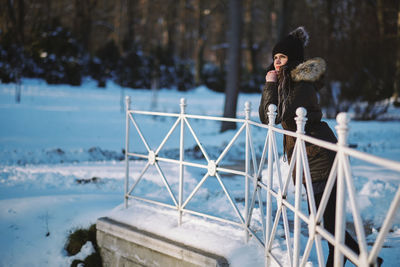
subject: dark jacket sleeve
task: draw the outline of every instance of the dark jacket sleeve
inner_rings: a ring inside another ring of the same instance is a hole
[[[278,105],[278,86],[276,82],[267,82],[265,85],[263,90],[259,108],[259,113],[260,121],[265,124],[269,124],[268,113],[268,107],[271,103],[272,104]],[[275,123],[280,123],[276,121]]]
[[[293,91],[291,92],[288,100],[286,104],[286,108],[285,113],[282,120],[287,126],[291,130],[295,131],[297,127],[295,121],[296,113],[296,109],[300,107],[304,107],[307,111],[306,133],[313,127],[313,125],[320,122],[322,117],[322,113],[318,102],[317,93],[313,83],[309,82],[296,82],[293,87]]]

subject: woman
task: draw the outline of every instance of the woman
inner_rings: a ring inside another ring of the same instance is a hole
[[[273,104],[278,106],[276,121],[276,125],[280,123],[285,130],[296,131],[295,114],[297,107],[305,107],[307,111],[307,121],[305,127],[306,134],[313,137],[334,143],[336,143],[337,139],[327,123],[321,121],[322,115],[321,109],[318,101],[317,92],[322,86],[322,78],[325,71],[325,63],[323,59],[319,58],[312,59],[304,62],[304,48],[307,44],[309,38],[308,34],[303,27],[299,27],[288,35],[273,48],[273,62],[267,71],[265,88],[264,88],[259,109],[259,115],[262,123],[268,124],[268,105]],[[306,149],[316,204],[318,208],[335,156],[335,152],[325,149],[313,144],[306,143]],[[334,235],[335,223],[336,191],[336,184],[333,189],[323,217],[325,229]],[[290,136],[284,135],[284,152],[287,156],[289,161],[291,160],[295,143],[295,138]],[[359,254],[359,248],[357,243],[346,231],[345,241],[346,245],[352,249],[355,253]],[[334,248],[329,242],[329,253],[326,266],[333,266],[334,256]]]

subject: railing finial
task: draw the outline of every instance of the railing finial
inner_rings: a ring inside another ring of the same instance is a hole
[[[186,100],[185,98],[181,98],[180,101],[181,114],[184,114],[185,113],[185,109],[187,104],[186,105]]]
[[[125,108],[127,112],[129,110],[131,105],[131,101],[130,96],[125,96]]]
[[[305,108],[301,107],[300,107],[296,109],[296,113],[297,117],[295,117],[295,120],[297,125],[297,129],[296,133],[304,134],[305,132],[305,125],[307,120],[306,115],[307,115],[307,111]]]
[[[245,114],[245,119],[248,120],[250,119],[251,107],[251,102],[247,101],[245,103],[245,110],[244,108]]]
[[[344,112],[342,112],[337,115],[336,120],[338,124],[335,128],[337,132],[338,136],[338,144],[341,145],[345,146],[347,145],[347,141],[348,131],[349,129],[348,125],[350,121],[350,118],[348,114]]]
[[[273,126],[274,124],[275,126],[275,121],[277,114],[277,106],[273,104],[270,104],[268,107],[268,111],[269,111],[268,113],[269,125]]]

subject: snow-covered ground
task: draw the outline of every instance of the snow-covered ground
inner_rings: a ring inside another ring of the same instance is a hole
[[[39,80],[25,79],[22,84],[22,103],[15,103],[15,85],[0,83],[0,266],[68,266],[73,258],[66,256],[63,246],[68,233],[78,227],[87,227],[103,216],[113,216],[131,222],[141,217],[133,216],[136,206],[127,212],[122,208],[125,166],[122,160],[125,140],[125,115],[122,110],[125,95],[131,96],[133,108],[139,110],[151,110],[180,113],[179,100],[182,96],[187,99],[186,113],[192,114],[222,116],[224,96],[201,87],[187,93],[173,90],[160,90],[155,94],[149,90],[138,90],[122,89],[110,82],[106,89],[98,89],[93,81],[87,81],[80,87],[61,85],[49,85]],[[231,234],[230,245],[223,248],[211,248],[224,254],[238,266],[264,266],[262,249],[253,241],[246,245],[242,242],[243,235],[233,228],[212,222],[196,220],[189,216],[184,217],[184,228],[177,227],[177,216],[165,216],[176,211],[164,210],[156,216],[152,207],[142,208],[142,216],[153,217],[153,223],[147,223],[145,227],[155,226],[162,219],[165,225],[158,230],[188,242],[196,242],[201,247],[209,247],[218,235],[227,231]],[[353,171],[361,214],[367,225],[368,240],[372,242],[385,216],[393,196],[400,184],[400,174],[353,159]],[[400,143],[396,141],[400,135],[400,121],[370,122],[355,121],[350,123],[349,143],[361,150],[378,156],[400,161]],[[209,180],[198,193],[188,208],[213,214],[220,214],[230,218],[231,212],[214,180]],[[219,133],[219,123],[192,119],[190,123],[212,158],[218,155],[235,132]],[[175,121],[169,118],[138,116],[138,123],[151,147],[156,148]],[[400,265],[400,216],[398,212],[389,236],[380,254],[384,258],[386,267]],[[136,193],[168,202],[169,196],[158,173],[153,169],[148,172]],[[252,105],[252,119],[258,122],[258,106],[260,94],[240,95],[238,107],[239,116],[243,116],[244,102],[249,100]],[[226,184],[241,209],[243,186],[239,178],[229,177]],[[160,164],[173,191],[177,190],[178,169],[170,164]],[[205,173],[189,167],[184,170],[187,189],[192,189]],[[185,142],[185,157],[196,162],[201,162],[193,139],[187,138]],[[162,152],[171,157],[177,157],[177,136],[172,135],[172,142],[167,142]],[[244,150],[238,145],[228,153],[224,164],[231,166],[238,164],[236,156]],[[139,160],[131,161],[131,178],[139,174],[146,162]],[[254,128],[254,141],[262,147],[266,133]],[[139,142],[131,142],[132,150],[145,151]],[[202,234],[207,230],[207,234],[187,235],[188,228]],[[328,120],[333,128],[336,121]],[[400,113],[396,108],[390,111]]]

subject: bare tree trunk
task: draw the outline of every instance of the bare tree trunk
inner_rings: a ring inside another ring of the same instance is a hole
[[[329,68],[325,75],[325,81],[327,81],[325,85],[325,90],[321,90],[321,106],[326,107],[326,117],[330,118],[334,118],[338,112],[339,108],[338,103],[335,102],[335,98],[333,97],[332,90]],[[333,9],[334,0],[326,0],[326,9],[325,9],[327,16],[327,28],[326,35],[327,37],[324,43],[325,45],[324,49],[327,55],[330,55],[330,52],[333,51],[334,37],[333,39],[334,29],[335,17],[333,13],[334,7]],[[328,59],[329,62],[329,58]]]
[[[178,7],[175,2],[175,0],[174,1],[170,1],[168,9],[167,20],[167,32],[168,36],[167,45],[168,53],[173,56],[175,55],[176,45],[175,39],[176,33],[177,18],[178,10],[177,12]]]
[[[187,18],[187,14],[186,10],[187,0],[179,0],[179,10],[180,12],[179,16],[180,24],[178,28],[179,28],[179,36],[177,37],[178,43],[178,50],[177,54],[180,58],[184,58],[185,57],[186,49],[186,43],[185,34],[189,25],[186,25]]]
[[[74,29],[86,49],[89,49],[91,45],[91,39],[93,14],[93,13],[97,4],[97,0],[75,0],[75,22]]]
[[[229,13],[230,28],[228,40],[229,40],[228,63],[227,75],[225,92],[225,96],[224,117],[236,118],[236,114],[238,95],[240,83],[241,54],[241,40],[243,8],[242,7],[242,0],[230,0]],[[221,126],[221,132],[232,129],[236,129],[236,123],[228,122],[223,122]]]
[[[153,42],[151,37],[155,35],[154,33],[155,29],[154,24],[151,17],[152,12],[151,11],[151,7],[150,0],[143,0],[141,3],[143,11],[142,12],[142,16],[140,25],[144,30],[143,29],[142,43],[147,45],[142,46],[145,53],[150,53],[154,46]]]
[[[19,7],[18,24],[18,30],[20,38],[20,41],[22,45],[24,44],[25,40],[24,28],[25,24],[25,7],[24,0],[19,0]]]
[[[126,4],[127,8],[126,12],[127,18],[126,22],[127,24],[127,30],[125,40],[124,40],[126,44],[126,49],[129,50],[131,49],[135,41],[135,30],[134,30],[136,14],[136,0],[127,0]]]
[[[384,35],[384,11],[383,0],[377,0],[377,9],[376,7],[377,14],[378,24],[380,36],[383,37]]]
[[[14,3],[12,0],[7,0],[8,14],[9,17],[11,22],[12,26],[14,29],[15,30],[17,23],[17,19],[16,19]]]
[[[203,55],[204,57],[205,39],[205,32],[204,30],[205,26],[204,13],[203,15],[204,7],[204,1],[198,1],[197,12],[198,25],[197,34],[196,50],[195,81],[196,85],[198,85],[202,83],[202,69],[204,64],[204,60]]]
[[[400,104],[397,100],[400,94],[400,2],[398,1],[396,6],[389,2],[382,0],[377,0],[377,9],[376,7],[380,38],[382,43],[388,43],[390,39],[396,46],[394,53],[395,55],[394,60],[394,65],[395,69],[393,85],[393,93],[392,97],[393,97],[396,105]],[[385,23],[387,27],[388,18],[387,14],[389,10],[392,14],[392,12],[396,12],[397,18],[396,28],[397,28],[394,32],[385,30]]]
[[[278,25],[278,40],[282,39],[288,34],[289,30],[290,20],[292,13],[292,7],[294,3],[289,0],[283,0],[280,4],[280,12],[278,13],[281,15],[277,17],[279,18]]]
[[[15,83],[16,89],[15,87],[16,91],[15,98],[16,103],[20,103],[21,101],[21,79],[19,71],[20,72],[17,68],[16,72],[15,77],[16,75],[16,85]]]
[[[255,42],[254,33],[254,29],[256,25],[254,25],[254,8],[253,6],[254,2],[253,0],[249,0],[247,4],[246,12],[246,16],[247,28],[246,35],[248,54],[249,52],[248,68],[249,72],[255,74],[255,72],[257,68],[257,49],[254,44]]]

